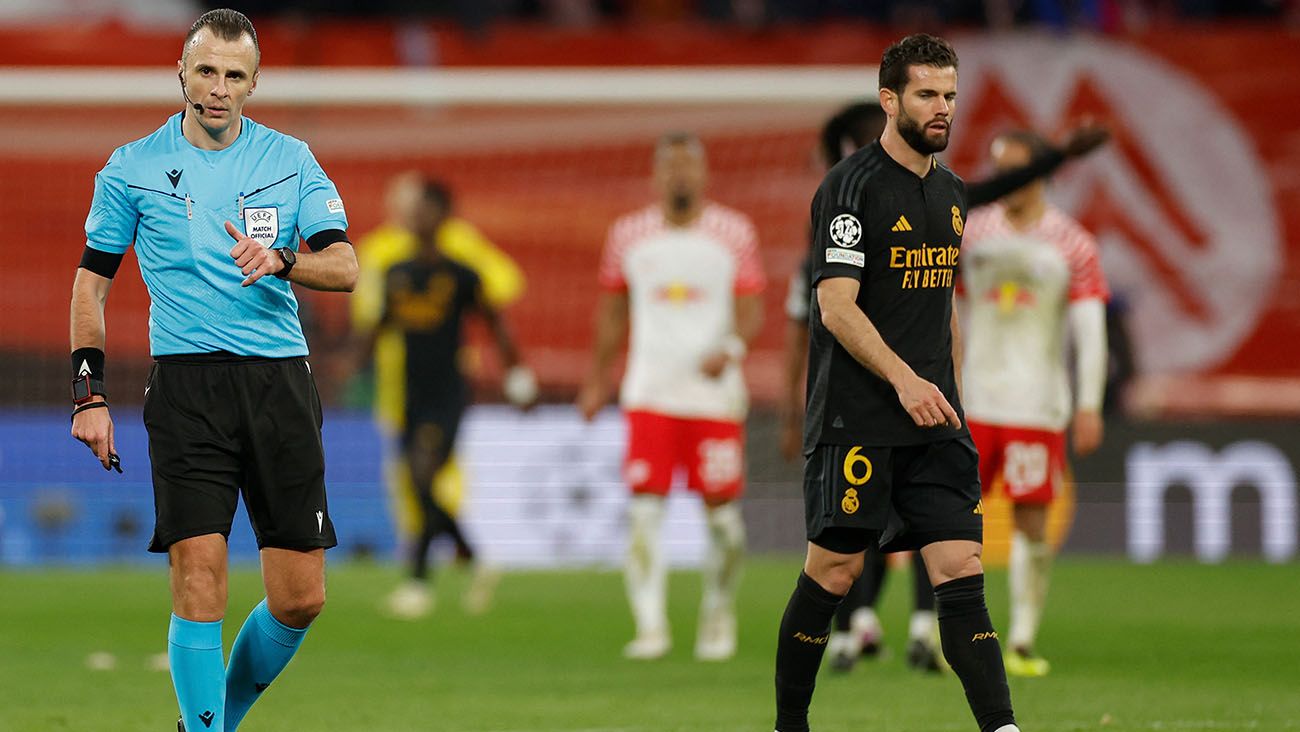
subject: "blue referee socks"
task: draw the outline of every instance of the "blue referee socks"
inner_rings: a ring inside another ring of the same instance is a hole
[[[225,673],[222,646],[222,621],[200,622],[185,620],[172,613],[168,633],[168,655],[171,674],[182,717],[187,731],[204,732],[209,729],[222,730],[225,705]]]
[[[225,676],[224,732],[231,732],[236,729],[253,704],[289,662],[303,641],[308,628],[297,629],[286,626],[273,617],[264,599],[252,611],[242,626],[233,646]],[[187,725],[187,730],[197,730]]]

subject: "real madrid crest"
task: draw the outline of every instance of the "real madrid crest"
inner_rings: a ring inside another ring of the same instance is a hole
[[[853,488],[848,488],[845,492],[844,496],[841,502],[842,511],[846,514],[853,514],[859,509],[860,503],[857,490]]]
[[[964,224],[962,219],[960,210],[958,206],[954,205],[951,209],[952,217],[952,226],[957,236],[962,236],[964,228]]]

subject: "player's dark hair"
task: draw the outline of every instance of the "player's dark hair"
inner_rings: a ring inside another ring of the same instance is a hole
[[[432,179],[424,179],[421,191],[424,200],[434,203],[440,207],[445,215],[451,213],[452,203],[452,195],[449,186],[440,180]]]
[[[656,159],[665,151],[672,147],[683,146],[690,147],[693,152],[697,152],[702,155],[704,151],[703,143],[696,134],[685,131],[672,131],[662,135],[655,146],[655,153]]]
[[[867,102],[858,102],[843,108],[828,120],[821,130],[820,145],[823,158],[827,166],[833,166],[845,157],[846,142],[854,149],[860,148],[868,144],[878,137],[885,126],[886,116],[878,104]]]
[[[232,9],[221,8],[208,11],[199,17],[190,28],[184,40],[183,48],[187,49],[194,36],[206,27],[216,37],[226,41],[236,41],[246,35],[251,39],[260,63],[260,49],[256,32],[252,23],[244,14]]]
[[[947,67],[958,68],[957,54],[951,45],[944,39],[926,34],[918,33],[906,37],[889,46],[883,54],[879,70],[879,88],[889,89],[900,95],[908,80],[910,66],[924,65],[942,69]]]
[[[1027,129],[1012,129],[1000,133],[994,138],[994,142],[1003,141],[1016,143],[1024,146],[1028,149],[1032,158],[1040,158],[1051,152],[1052,146],[1047,139],[1035,131]]]

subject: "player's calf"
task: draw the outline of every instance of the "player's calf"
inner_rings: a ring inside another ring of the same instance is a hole
[[[935,591],[942,647],[945,657],[962,682],[971,709],[982,732],[1000,730],[1015,723],[997,632],[993,628],[985,602],[983,574],[979,574],[951,580],[937,585]]]
[[[830,622],[843,597],[827,590],[805,573],[801,573],[781,621],[778,642],[775,679],[777,708],[776,732],[808,732],[808,711],[815,686],[816,675],[828,642]]]

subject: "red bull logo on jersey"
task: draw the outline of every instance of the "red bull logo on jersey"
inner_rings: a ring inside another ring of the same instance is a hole
[[[684,304],[696,302],[703,299],[704,295],[703,291],[689,284],[680,282],[674,282],[660,287],[655,291],[656,300],[676,304]]]
[[[999,286],[989,289],[985,294],[984,299],[998,304],[999,313],[1008,314],[1022,307],[1032,307],[1037,301],[1035,294],[1031,289],[1015,281],[1004,281]]]

